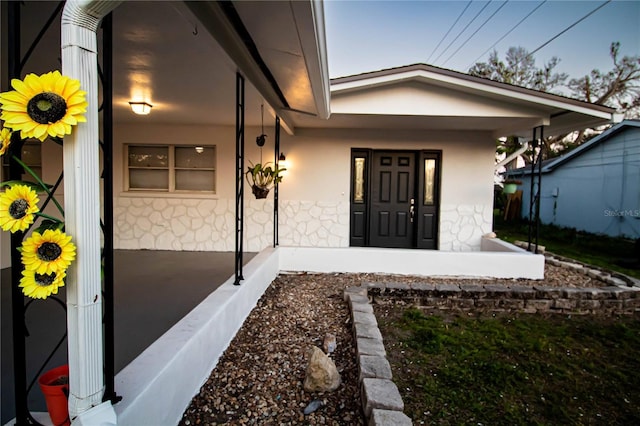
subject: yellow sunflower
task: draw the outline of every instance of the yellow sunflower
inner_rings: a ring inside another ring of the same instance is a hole
[[[60,137],[71,133],[71,126],[87,121],[82,114],[86,112],[87,103],[85,96],[86,92],[80,90],[80,81],[61,75],[59,71],[54,71],[42,75],[28,74],[23,81],[18,79],[13,79],[10,84],[16,90],[0,93],[0,103],[2,110],[1,119],[5,120],[5,126],[21,133],[22,138],[37,138],[43,141],[47,136]]]
[[[23,270],[22,273],[23,277],[21,278],[19,287],[21,287],[24,295],[36,299],[45,299],[52,294],[58,294],[58,288],[64,286],[64,279],[66,275],[66,271],[59,271],[48,274],[40,274],[33,270]]]
[[[35,220],[34,214],[40,211],[37,205],[39,199],[36,192],[27,185],[12,185],[5,193],[0,193],[0,226],[3,230],[12,232],[23,231],[29,227]]]
[[[22,249],[22,262],[26,269],[34,271],[39,274],[49,274],[66,270],[70,263],[75,259],[76,253],[76,247],[71,241],[71,237],[59,230],[52,230],[48,229],[42,234],[35,232],[27,239],[23,242]]]
[[[4,128],[0,130],[0,156],[4,155],[7,151],[11,141],[11,130],[7,128]]]

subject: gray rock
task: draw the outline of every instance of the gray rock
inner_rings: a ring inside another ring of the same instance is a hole
[[[314,412],[325,405],[323,401],[321,400],[316,399],[312,401],[305,407],[303,414],[304,412],[304,415],[308,415]]]

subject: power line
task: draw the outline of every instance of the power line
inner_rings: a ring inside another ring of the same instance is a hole
[[[466,30],[475,20],[488,6],[492,1],[493,0],[490,0],[474,17],[458,34],[447,46],[438,56],[433,62],[435,63],[450,47]]]
[[[607,0],[599,6],[575,22],[553,37],[531,52],[527,56],[516,63],[515,66],[516,66],[526,58],[534,54],[566,32],[596,12],[607,4],[611,2],[611,0]]]
[[[477,61],[493,48],[507,36],[512,32],[519,26],[536,11],[543,5],[548,1],[544,0],[536,7],[531,11],[515,25],[507,32],[494,43],[486,50],[474,60],[465,68],[470,69]]]
[[[429,61],[433,55],[437,50],[449,34],[472,3],[472,0],[470,0],[454,22],[446,33],[441,39],[437,45],[431,53],[427,59],[427,63],[429,63]]]
[[[444,66],[465,44],[476,34],[504,7],[509,1],[510,0],[506,0],[506,1],[502,3],[498,9],[477,28],[475,32],[470,35],[445,61],[441,64]]]

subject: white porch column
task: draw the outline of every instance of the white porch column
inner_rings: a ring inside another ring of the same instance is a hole
[[[115,1],[68,0],[62,15],[61,37],[62,49],[62,74],[81,81],[81,88],[87,92],[87,123],[81,123],[73,129],[72,134],[64,138],[64,184],[66,233],[72,236],[77,249],[77,259],[67,271],[67,303],[69,374],[70,385],[69,412],[71,419],[101,403],[104,390],[103,367],[102,300],[101,290],[100,240],[99,142],[97,48],[96,32],[101,19],[120,3]]]

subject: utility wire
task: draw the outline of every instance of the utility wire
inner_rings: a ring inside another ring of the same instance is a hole
[[[475,63],[494,47],[519,26],[529,17],[543,5],[548,1],[544,0],[523,18],[507,32],[494,43],[486,50],[468,65],[465,69],[470,69]]]
[[[492,1],[493,0],[490,0],[474,17],[458,34],[447,46],[438,56],[433,62],[435,63],[450,47],[466,30],[475,20],[488,6]]]
[[[441,39],[437,45],[431,53],[427,59],[427,63],[429,63],[429,61],[433,55],[437,50],[449,34],[472,3],[472,0],[470,0],[454,22],[450,27],[446,33]]]
[[[504,7],[509,1],[510,0],[507,0],[502,3],[498,9],[477,28],[475,32],[474,32],[455,50],[442,64],[443,66],[456,54],[460,51],[462,47],[464,47],[469,40],[476,34]]]
[[[599,6],[572,24],[540,46],[531,52],[524,58],[519,61],[514,65],[516,66],[526,58],[534,54],[540,50],[566,32],[593,14],[606,5],[611,2],[611,0],[607,0]]]

